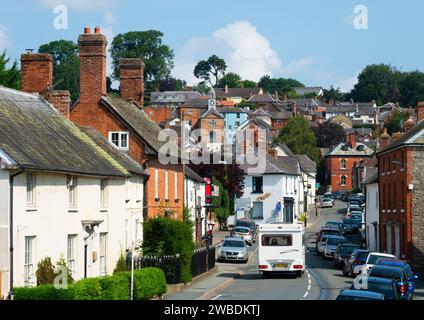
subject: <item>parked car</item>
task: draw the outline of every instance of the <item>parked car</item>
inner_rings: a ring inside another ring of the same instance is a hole
[[[342,236],[342,235],[339,229],[332,227],[322,227],[320,231],[317,233],[316,234],[316,249],[318,252],[318,244],[321,240],[321,238],[325,235],[331,235],[338,236]]]
[[[383,278],[390,279],[394,279],[396,283],[396,286],[402,300],[412,300],[412,295],[409,290],[408,278],[406,273],[404,269],[399,268],[390,266],[374,265],[371,269],[369,273],[369,277]]]
[[[359,249],[361,248],[359,244],[349,243],[340,243],[337,248],[334,255],[334,266],[338,269],[339,269],[343,268],[345,264],[348,260],[355,249]]]
[[[383,258],[392,258],[396,259],[395,255],[382,253],[376,252],[371,252],[368,256],[366,261],[364,265],[359,268],[360,269],[356,271],[359,273],[366,274],[368,274],[369,270],[374,266],[378,259]]]
[[[251,246],[253,242],[253,234],[250,228],[246,227],[237,226],[234,230],[234,236],[242,238],[247,244]]]
[[[375,265],[376,266],[388,266],[397,267],[402,269],[406,272],[408,279],[408,284],[409,288],[408,289],[411,295],[413,296],[415,292],[415,280],[419,277],[416,273],[412,272],[412,270],[410,266],[407,262],[400,260],[385,258],[383,259],[378,259]]]
[[[321,202],[321,208],[332,208],[334,204],[333,200],[329,197],[324,196]]]
[[[391,279],[371,277],[367,277],[367,284],[366,289],[359,289],[355,288],[355,284],[352,284],[351,289],[352,290],[365,291],[379,293],[383,294],[386,300],[400,300],[400,296],[396,287],[395,280]]]
[[[255,221],[244,219],[240,219],[236,221],[235,228],[238,227],[248,227],[252,233],[253,237],[253,243],[255,243],[257,239],[258,228]]]
[[[348,219],[344,219],[343,221],[344,227],[345,225],[346,234],[355,234],[359,233],[360,225],[357,220]]]
[[[323,254],[324,258],[333,258],[336,250],[339,244],[342,243],[347,242],[347,239],[343,237],[335,236],[328,236],[326,241],[325,243],[324,250]]]
[[[349,259],[348,259],[343,267],[342,271],[344,276],[354,276],[358,274],[356,273],[355,275],[355,270],[358,266],[362,266],[365,263],[370,251],[363,249],[355,249],[352,253]]]
[[[328,236],[326,235],[325,234],[317,244],[317,249],[316,251],[318,256],[319,256],[323,255],[325,248],[325,244],[327,240]]]
[[[384,294],[370,291],[358,290],[341,290],[340,293],[336,299],[336,300],[340,301],[349,300],[385,300],[385,298]]]
[[[219,250],[218,257],[218,261],[241,261],[247,263],[248,261],[248,251],[246,243],[242,238],[234,237],[226,237]]]
[[[326,227],[334,227],[339,229],[342,234],[343,235],[344,235],[346,231],[343,222],[339,221],[329,221],[323,226]]]

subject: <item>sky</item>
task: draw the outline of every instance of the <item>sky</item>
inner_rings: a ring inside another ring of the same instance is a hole
[[[199,60],[206,59],[214,53],[226,60],[229,72],[236,72],[246,79],[257,81],[265,74],[275,77],[295,78],[307,86],[340,87],[344,92],[352,89],[360,72],[366,65],[376,63],[388,63],[407,71],[418,69],[424,70],[424,44],[420,36],[423,32],[424,0],[372,0],[230,0],[159,0],[153,1],[133,0],[16,0],[2,3],[0,14],[0,51],[7,50],[7,54],[14,60],[19,60],[20,55],[27,49],[37,49],[40,45],[54,40],[63,39],[75,41],[86,25],[90,27],[100,26],[110,42],[118,34],[130,31],[161,30],[164,34],[163,42],[171,47],[175,54],[173,76],[186,80],[191,85],[200,81],[193,76],[193,68]],[[107,70],[111,71],[109,58]]]

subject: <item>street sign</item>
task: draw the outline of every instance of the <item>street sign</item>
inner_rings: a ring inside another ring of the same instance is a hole
[[[251,199],[249,198],[238,198],[240,199],[235,199],[235,207],[236,211],[239,211],[250,210],[251,206]]]
[[[219,197],[219,186],[213,185],[212,192],[212,197]]]
[[[281,204],[279,201],[276,205],[276,212],[281,212]]]

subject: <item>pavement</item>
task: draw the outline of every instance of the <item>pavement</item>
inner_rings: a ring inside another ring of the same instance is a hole
[[[300,278],[295,278],[291,276],[275,276],[269,279],[263,279],[257,268],[258,263],[257,244],[249,248],[250,258],[248,264],[217,263],[217,271],[204,278],[177,294],[166,296],[164,300],[335,300],[341,290],[349,288],[354,280],[343,276],[341,270],[335,269],[331,260],[325,260],[315,254],[315,234],[326,221],[333,220],[343,220],[345,212],[346,204],[340,201],[336,201],[335,207],[326,209],[318,209],[318,216],[315,216],[315,207],[308,214],[306,233],[306,238],[308,250],[306,258],[307,264],[307,269],[304,276]],[[424,279],[419,279],[416,284],[416,291],[415,300],[424,300]],[[230,232],[220,231],[214,234],[214,243],[219,244]],[[358,241],[358,236],[353,236],[349,241]]]

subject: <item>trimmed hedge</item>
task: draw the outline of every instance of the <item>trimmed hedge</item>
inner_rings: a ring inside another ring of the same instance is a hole
[[[68,289],[55,289],[53,285],[44,285],[32,288],[14,288],[14,300],[128,300],[129,296],[131,272],[120,272],[112,276],[84,279],[69,285]],[[147,268],[134,271],[134,300],[147,300],[164,294],[167,290],[166,279],[163,271],[157,268]]]

